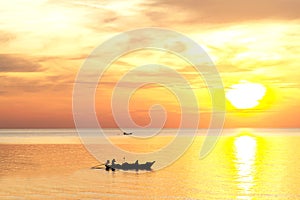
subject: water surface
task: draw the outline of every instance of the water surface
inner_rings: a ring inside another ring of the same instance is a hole
[[[91,167],[99,163],[81,144],[74,130],[0,130],[0,199],[300,199],[300,159],[300,131],[296,129],[228,129],[223,135],[212,152],[205,159],[199,160],[199,153],[204,137],[200,133],[190,148],[178,161],[168,167],[161,170],[144,173],[108,172],[104,170],[92,170]],[[166,130],[165,136],[157,137],[155,144],[136,143],[132,144],[128,138],[121,135],[115,130],[110,130],[110,135],[117,144],[124,148],[148,151],[158,149],[166,140],[174,130]]]

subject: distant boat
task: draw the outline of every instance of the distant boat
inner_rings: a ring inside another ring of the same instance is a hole
[[[123,135],[132,135],[134,133],[130,132],[130,133],[123,132]]]

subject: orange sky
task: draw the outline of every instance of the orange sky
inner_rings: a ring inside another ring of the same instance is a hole
[[[182,33],[200,44],[209,54],[219,70],[226,92],[241,80],[263,85],[267,90],[265,96],[257,107],[249,109],[236,109],[228,100],[225,127],[299,127],[300,109],[300,85],[299,76],[300,46],[299,42],[300,32],[300,1],[295,0],[231,1],[225,3],[219,0],[203,1],[155,0],[111,1],[81,0],[77,1],[65,0],[12,0],[0,2],[0,114],[0,128],[57,128],[74,127],[72,112],[72,96],[73,84],[77,73],[87,56],[101,43],[120,32],[143,27],[158,27],[171,29]],[[199,103],[200,127],[207,127],[210,120],[211,100],[202,78],[195,75],[193,68],[166,52],[142,51],[123,56],[114,63],[101,80],[104,86],[98,88],[96,96],[96,109],[101,124],[105,127],[116,127],[110,109],[110,96],[116,82],[126,70],[136,66],[153,62],[171,66],[185,77],[191,84]],[[132,96],[129,109],[135,122],[141,126],[149,123],[148,109],[152,105],[158,103],[164,106],[168,116],[165,127],[177,127],[180,120],[180,108],[174,96],[168,91],[161,87],[153,85],[140,89]],[[152,70],[138,73],[135,82],[156,72]],[[172,78],[166,73],[162,74],[157,79]],[[131,86],[125,84],[120,88],[126,92]]]

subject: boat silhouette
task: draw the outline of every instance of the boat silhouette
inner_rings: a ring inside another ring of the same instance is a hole
[[[130,133],[123,132],[123,135],[132,135],[134,133],[130,132]]]
[[[155,162],[155,161],[143,163],[144,164],[140,164],[139,165],[138,160],[134,163],[131,163],[125,162],[121,164],[116,163],[116,161],[117,160],[113,159],[111,165],[109,160],[104,164],[105,168],[106,171],[113,170],[111,171],[120,170],[125,170],[123,171],[134,170],[136,171],[141,170],[149,171],[153,170],[151,168]],[[99,166],[102,166],[100,165],[98,166],[92,167],[92,169],[103,169]]]

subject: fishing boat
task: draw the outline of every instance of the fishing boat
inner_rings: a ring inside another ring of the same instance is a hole
[[[123,171],[134,170],[136,171],[141,170],[149,171],[153,170],[151,168],[155,162],[155,161],[143,163],[144,164],[140,164],[139,165],[138,160],[134,163],[129,163],[125,162],[121,164],[117,164],[115,160],[116,159],[113,159],[111,164],[110,165],[108,160],[105,165],[104,163],[105,169],[106,171],[113,170],[111,171],[120,170],[125,170]],[[99,166],[92,167],[92,169],[104,169],[100,166],[102,165],[97,165]]]
[[[130,132],[130,133],[123,132],[123,135],[132,135],[134,133]]]

